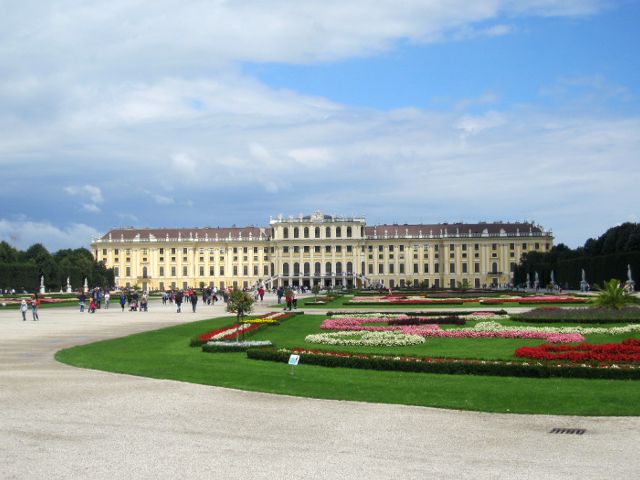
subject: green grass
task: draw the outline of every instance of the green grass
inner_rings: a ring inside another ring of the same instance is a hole
[[[578,415],[640,415],[640,382],[628,381],[570,379],[548,379],[451,375],[330,368],[302,364],[295,368],[295,376],[290,375],[288,366],[280,363],[249,360],[244,353],[203,353],[200,348],[188,347],[189,339],[196,335],[232,323],[231,317],[191,323],[63,350],[55,355],[59,361],[81,367],[162,379],[168,379],[254,391],[318,398],[401,404],[495,412]],[[516,346],[541,343],[535,341],[495,339],[428,339],[424,345],[394,349],[395,352],[437,355],[496,358],[510,358]],[[295,317],[278,326],[269,327],[251,338],[272,340],[278,347],[305,346],[303,339],[306,334],[317,331],[323,316],[305,315]],[[617,341],[622,337],[601,336],[590,336],[589,341]],[[351,351],[388,351],[389,347],[351,349]]]

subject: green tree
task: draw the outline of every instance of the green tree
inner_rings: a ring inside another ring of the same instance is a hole
[[[314,295],[314,302],[318,303],[317,302],[317,297],[320,291],[320,285],[316,283],[317,284],[314,284],[311,290],[311,291]]]
[[[229,297],[229,301],[226,308],[228,312],[236,314],[236,342],[239,338],[239,329],[241,324],[244,323],[244,316],[252,312],[254,300],[251,295],[236,287],[235,286]]]
[[[460,288],[463,292],[469,289],[470,287],[470,285],[468,279],[466,279],[466,278],[461,281],[463,282],[457,282],[457,286],[459,290]]]
[[[598,307],[614,309],[619,309],[626,305],[640,303],[637,297],[626,292],[622,286],[620,281],[616,279],[612,279],[604,283],[603,289],[597,285],[593,286],[598,293],[596,297],[592,300],[592,304]]]

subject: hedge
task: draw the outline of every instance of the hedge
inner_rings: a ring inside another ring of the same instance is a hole
[[[546,378],[552,377],[598,379],[640,379],[640,369],[603,368],[545,364],[530,365],[525,362],[484,361],[480,360],[452,359],[432,359],[428,363],[417,357],[402,357],[400,361],[392,358],[376,358],[362,354],[355,356],[343,353],[339,356],[323,354],[313,354],[303,353],[300,358],[300,364],[315,365],[336,368],[350,368],[442,374],[455,374]],[[251,359],[287,363],[292,352],[288,350],[279,350],[271,349],[247,349],[247,357]]]
[[[547,309],[543,308],[534,310],[520,314],[511,314],[510,319],[515,321],[531,323],[574,323],[585,324],[628,323],[640,323],[640,308],[630,308],[615,310],[598,308],[578,309]]]
[[[471,315],[476,312],[472,308],[464,311],[458,311],[452,312],[451,310],[443,311],[438,311],[408,312],[401,312],[379,311],[374,312],[370,311],[364,312],[367,314],[394,314],[410,316],[452,316],[452,315],[459,316]],[[342,311],[329,311],[325,314],[328,316],[334,316],[351,315],[357,313],[352,310],[346,310]],[[483,313],[492,313],[496,315],[507,315],[508,313],[505,309],[489,311],[482,310]]]

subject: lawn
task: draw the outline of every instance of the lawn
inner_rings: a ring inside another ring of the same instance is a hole
[[[189,347],[189,340],[194,336],[232,323],[231,317],[191,323],[63,350],[55,354],[58,360],[75,366],[150,377],[175,380],[247,390],[318,398],[402,404],[481,411],[521,413],[542,413],[572,415],[640,415],[640,382],[619,380],[549,379],[434,374],[331,368],[300,364],[291,376],[287,364],[249,360],[244,353],[203,353],[200,348]],[[517,346],[538,344],[543,342],[532,340],[483,339],[442,339],[428,338],[424,345],[391,349],[399,353],[425,355],[460,356],[470,358],[513,358],[513,352]],[[303,342],[307,333],[317,333],[319,325],[325,316],[301,314],[277,326],[271,326],[255,335],[251,339],[271,339],[277,347],[312,346]],[[586,339],[593,342],[618,341],[626,336],[591,335]],[[349,347],[350,351],[389,353],[390,347]]]

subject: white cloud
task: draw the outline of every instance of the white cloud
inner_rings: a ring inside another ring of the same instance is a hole
[[[17,220],[11,220],[0,217],[0,241],[6,241],[17,248],[21,249],[25,249],[36,243],[42,243],[51,253],[63,248],[74,248],[85,247],[89,248],[91,239],[101,234],[94,228],[85,224],[77,223],[70,224],[64,227],[59,227],[47,222],[34,221],[22,218]]]
[[[151,196],[157,204],[162,205],[170,205],[176,202],[173,198],[167,196],[156,194],[155,194]]]
[[[102,192],[100,188],[93,185],[88,184],[81,186],[68,186],[63,189],[68,194],[74,196],[78,196],[87,197],[95,204],[102,203],[104,200]]]
[[[85,211],[92,213],[96,213],[100,212],[100,208],[96,205],[91,203],[87,203],[82,206]]]

